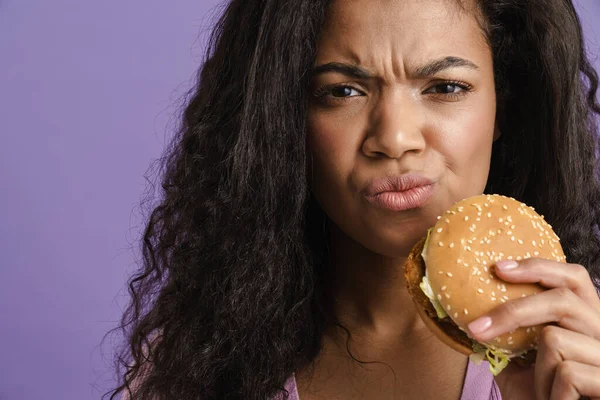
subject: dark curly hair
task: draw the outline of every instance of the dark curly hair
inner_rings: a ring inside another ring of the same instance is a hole
[[[131,300],[119,326],[127,341],[115,356],[119,386],[104,396],[128,392],[132,399],[268,399],[281,392],[285,381],[293,372],[310,364],[319,352],[323,331],[335,318],[327,304],[325,281],[328,264],[328,220],[311,194],[308,178],[310,159],[306,149],[306,119],[309,85],[318,37],[329,0],[231,0],[215,27],[180,129],[161,159],[161,198],[150,206],[142,243],[143,265],[128,282]],[[595,116],[600,110],[596,97],[598,77],[586,57],[580,22],[571,0],[480,0],[478,5],[482,29],[493,51],[498,106],[497,120],[502,136],[493,144],[492,163],[486,192],[512,196],[534,207],[553,225],[562,242],[568,261],[585,265],[592,277],[600,280],[600,244],[597,234],[600,223],[599,145]]]

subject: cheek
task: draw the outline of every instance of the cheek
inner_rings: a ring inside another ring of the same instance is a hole
[[[315,184],[319,183],[330,186],[339,186],[341,182],[350,176],[355,163],[356,153],[356,135],[350,130],[346,126],[336,123],[336,120],[320,113],[309,114],[307,121],[307,147],[311,156],[313,161],[312,165],[313,179],[318,179]]]
[[[445,126],[438,131],[445,133],[436,137],[436,146],[443,157],[447,167],[459,180],[458,185],[463,187],[470,186],[475,186],[483,190],[487,181],[490,165],[495,119],[495,107],[489,107],[485,109],[481,109],[476,112],[465,113],[461,118],[444,122]]]

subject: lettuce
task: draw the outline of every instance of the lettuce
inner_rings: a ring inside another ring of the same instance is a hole
[[[478,364],[486,358],[490,365],[490,370],[494,376],[498,375],[508,364],[510,360],[509,356],[501,351],[497,349],[490,348],[478,342],[474,341],[473,342],[472,348],[474,353],[469,356],[470,359],[473,363]]]
[[[510,360],[508,356],[499,350],[494,350],[487,347],[486,353],[486,357],[490,364],[490,370],[494,376],[498,375],[508,364]]]
[[[439,301],[430,285],[430,283],[427,277],[427,271],[425,274],[419,286],[424,293],[429,299],[436,311],[438,318],[442,319],[448,316],[448,315]],[[425,262],[425,253],[428,245],[431,229],[428,229],[427,235],[423,250],[421,255]]]
[[[436,311],[438,318],[442,319],[448,316],[448,315],[441,304],[437,299],[432,289],[428,280],[427,276],[424,276],[422,281],[419,286],[421,289],[430,300]]]

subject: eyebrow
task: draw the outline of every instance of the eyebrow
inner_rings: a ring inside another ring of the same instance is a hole
[[[475,70],[479,70],[478,66],[472,62],[466,59],[452,56],[449,56],[441,59],[435,60],[417,68],[414,73],[415,76],[420,78],[434,75],[444,70],[459,67],[464,67]],[[363,68],[356,65],[334,62],[325,64],[314,67],[311,71],[312,76],[331,72],[338,73],[357,79],[369,79],[374,77],[370,72]]]

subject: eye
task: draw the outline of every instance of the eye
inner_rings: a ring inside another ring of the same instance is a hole
[[[431,93],[443,95],[448,96],[454,98],[464,95],[471,91],[472,86],[466,83],[459,82],[448,81],[439,83],[433,86],[429,89],[424,92],[427,93]]]
[[[447,94],[451,94],[459,92],[465,89],[456,84],[441,84],[439,85],[434,86],[434,92],[439,93]]]
[[[362,92],[356,89],[351,86],[345,85],[327,85],[317,89],[313,95],[317,98],[322,99],[343,100],[350,97],[362,96],[364,94]]]
[[[357,90],[349,86],[338,86],[330,89],[330,92],[333,97],[353,97],[351,96],[361,95],[361,93]]]

